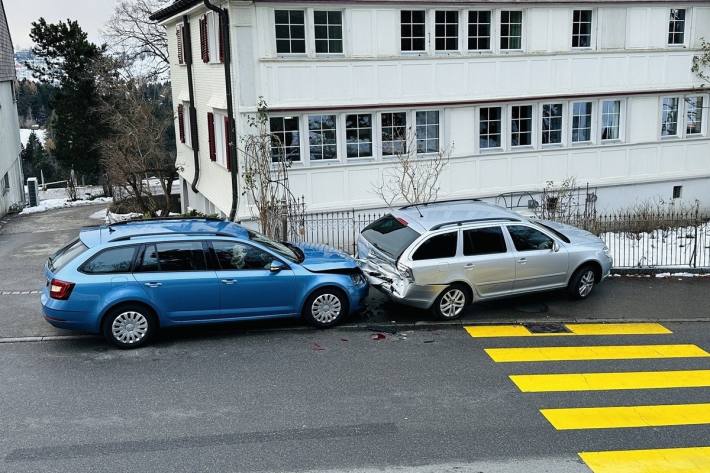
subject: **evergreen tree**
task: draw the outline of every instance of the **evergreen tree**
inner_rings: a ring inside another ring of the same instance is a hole
[[[53,181],[58,178],[55,166],[35,133],[34,131],[30,135],[26,146],[23,146],[21,153],[21,160],[25,177],[35,177],[40,178],[41,173],[43,173],[46,181]]]
[[[106,135],[106,127],[96,109],[99,100],[93,66],[103,57],[105,46],[98,46],[88,41],[87,36],[76,21],[69,20],[51,24],[41,17],[37,22],[33,22],[30,36],[36,45],[33,49],[33,53],[44,60],[44,65],[28,65],[36,78],[46,84],[55,84],[59,87],[52,96],[53,117],[50,121],[49,128],[53,143],[53,154],[66,173],[72,168],[80,175],[86,176],[88,180],[96,182],[100,173],[100,150],[97,144]]]

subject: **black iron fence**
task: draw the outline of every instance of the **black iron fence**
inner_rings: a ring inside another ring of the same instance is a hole
[[[680,212],[647,212],[631,214],[598,215],[590,216],[586,214],[568,215],[563,221],[596,234],[606,243],[614,260],[614,267],[622,268],[710,268],[710,214],[693,210]],[[356,240],[361,230],[374,221],[384,215],[387,211],[363,211],[349,210],[345,211],[304,214],[298,225],[290,226],[290,239],[294,241],[326,244],[354,255],[356,248]]]

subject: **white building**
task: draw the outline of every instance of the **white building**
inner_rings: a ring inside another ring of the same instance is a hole
[[[212,1],[228,11],[234,112],[238,137],[249,132],[246,117],[254,113],[260,96],[268,102],[272,132],[277,133],[294,163],[290,173],[291,190],[305,197],[309,211],[383,207],[372,187],[392,161],[388,154],[401,145],[392,134],[412,128],[420,151],[451,149],[451,160],[442,177],[440,198],[491,197],[508,192],[541,190],[549,180],[558,183],[569,177],[598,188],[598,209],[624,207],[639,199],[680,197],[710,206],[710,139],[708,135],[708,94],[690,68],[702,37],[710,38],[710,1],[667,2],[651,1],[480,1],[450,0]],[[189,207],[228,214],[232,203],[232,186],[226,163],[225,133],[227,104],[218,17],[199,0],[179,0],[152,16],[167,26],[178,137],[178,160]],[[248,202],[240,197],[238,217],[249,216]],[[195,179],[196,162],[200,169],[194,193],[190,188]],[[187,64],[191,48],[193,64]]]
[[[2,0],[0,0],[0,217],[6,214],[10,206],[24,201],[24,193],[21,163],[19,154],[21,149],[15,90],[15,71],[13,47]]]

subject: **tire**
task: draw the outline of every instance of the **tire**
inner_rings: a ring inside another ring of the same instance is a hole
[[[312,326],[319,328],[328,328],[336,325],[342,321],[349,313],[349,302],[345,294],[340,290],[336,288],[322,288],[312,293],[306,301],[303,308],[302,315],[305,321]]]
[[[570,279],[568,287],[568,292],[571,298],[579,300],[586,299],[592,292],[596,283],[596,276],[594,268],[590,265],[584,265],[576,270]]]
[[[445,289],[436,299],[432,307],[433,316],[441,320],[454,320],[461,317],[466,306],[470,304],[471,298],[469,290],[461,284],[454,284]]]
[[[136,304],[127,304],[111,309],[104,320],[102,330],[104,336],[108,342],[117,347],[123,349],[131,349],[138,348],[147,344],[154,336],[157,331],[158,326],[154,314],[144,306]]]

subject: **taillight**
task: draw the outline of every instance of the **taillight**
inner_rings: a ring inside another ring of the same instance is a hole
[[[59,300],[64,300],[68,299],[75,285],[74,283],[62,281],[57,279],[52,279],[50,283],[50,287],[49,294],[51,298]]]

